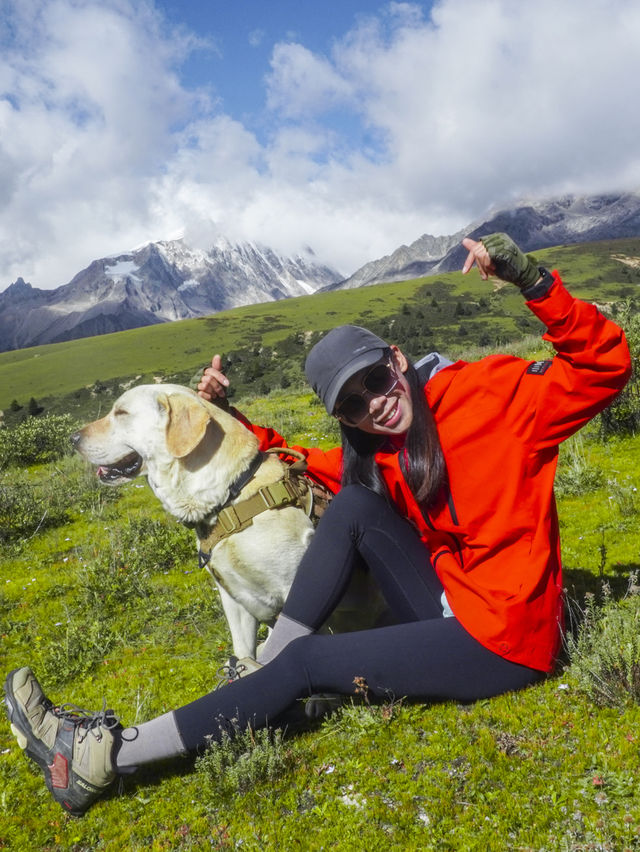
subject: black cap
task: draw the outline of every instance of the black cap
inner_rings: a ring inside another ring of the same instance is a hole
[[[350,377],[360,370],[375,363],[383,358],[389,347],[387,343],[367,329],[352,325],[344,325],[331,330],[312,348],[306,360],[305,371],[308,381],[324,404],[328,413],[332,414],[341,388]]]

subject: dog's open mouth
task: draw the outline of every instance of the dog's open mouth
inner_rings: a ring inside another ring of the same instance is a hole
[[[142,466],[143,461],[140,455],[136,452],[132,452],[114,464],[110,465],[100,465],[97,469],[97,474],[101,481],[105,483],[114,483],[119,481],[132,479],[136,477]]]

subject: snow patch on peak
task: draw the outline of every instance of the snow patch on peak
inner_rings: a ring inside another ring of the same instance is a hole
[[[133,260],[116,260],[115,264],[105,264],[104,273],[112,278],[131,277],[138,277],[137,274],[139,267]]]

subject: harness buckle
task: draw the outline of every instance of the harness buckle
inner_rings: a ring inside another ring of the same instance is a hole
[[[276,508],[291,503],[295,499],[295,495],[291,493],[291,489],[287,480],[281,480],[263,487],[259,489],[258,493],[264,502],[267,509]]]
[[[217,520],[222,527],[225,533],[229,535],[241,527],[241,521],[234,507],[232,506],[227,506],[224,510],[219,513]]]

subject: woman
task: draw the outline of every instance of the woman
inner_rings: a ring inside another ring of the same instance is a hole
[[[610,402],[630,375],[630,357],[622,331],[591,306],[569,296],[557,273],[549,274],[500,233],[477,242],[466,238],[465,274],[475,263],[484,279],[491,273],[520,287],[532,312],[542,320],[557,354],[552,360],[531,362],[500,354],[471,364],[459,361],[429,375],[416,371],[400,350],[360,327],[345,326],[332,330],[312,350],[305,366],[308,378],[328,410],[340,420],[343,446],[327,452],[305,448],[309,474],[336,493],[299,568],[293,587],[254,673],[183,707],[134,728],[123,728],[109,710],[94,715],[52,706],[28,667],[9,673],[5,686],[8,715],[20,744],[40,766],[53,797],[72,813],[81,815],[117,776],[148,762],[198,750],[233,721],[241,726],[274,724],[299,699],[318,692],[354,694],[354,678],[374,695],[436,700],[470,701],[525,687],[552,671],[560,645],[562,626],[562,582],[553,483],[558,445]],[[340,599],[355,565],[363,560],[377,581],[398,623],[393,626],[345,634],[315,634]],[[223,399],[228,384],[217,355],[198,386],[204,398]],[[278,433],[245,423],[260,438],[261,448],[285,445]]]

